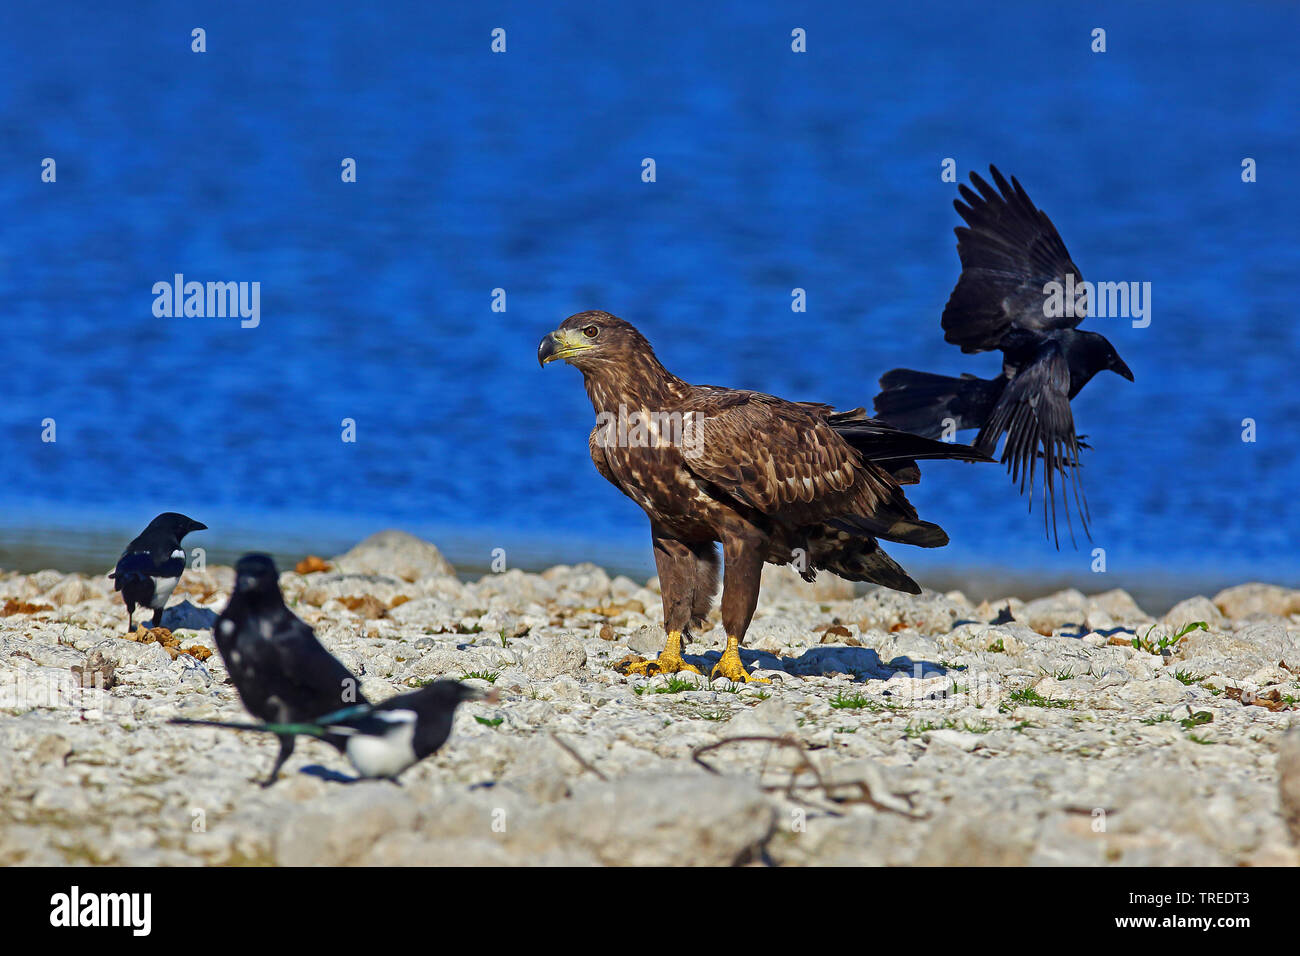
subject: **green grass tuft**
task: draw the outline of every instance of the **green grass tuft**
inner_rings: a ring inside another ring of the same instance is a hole
[[[1134,648],[1154,654],[1160,654],[1174,646],[1186,636],[1194,630],[1200,629],[1208,632],[1209,628],[1207,623],[1203,621],[1195,621],[1183,625],[1173,635],[1163,635],[1154,642],[1150,640],[1151,635],[1159,625],[1153,624],[1142,637],[1134,637],[1131,643]]]
[[[723,710],[716,710],[714,711],[705,711],[699,712],[696,716],[700,719],[716,722],[724,722],[730,720],[732,716],[730,712]]]
[[[662,686],[654,688],[654,693],[659,694],[674,694],[692,690],[699,690],[704,689],[704,685],[698,682],[685,680],[674,674],[668,676],[666,684]]]
[[[1032,688],[1027,688],[1012,692],[1008,696],[1008,700],[1011,704],[1035,707],[1065,709],[1073,709],[1073,704],[1067,701],[1044,698]],[[998,708],[1002,712],[1008,712],[1011,708],[1005,703]]]
[[[831,707],[837,709],[849,709],[874,708],[879,706],[873,699],[860,693],[846,694],[840,690],[829,702]]]

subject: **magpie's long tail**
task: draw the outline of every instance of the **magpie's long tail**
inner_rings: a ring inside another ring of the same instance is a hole
[[[317,724],[305,723],[248,723],[172,718],[167,723],[181,725],[206,726],[248,731],[266,732],[278,735],[292,735],[299,734],[323,738],[328,737],[329,731]]]

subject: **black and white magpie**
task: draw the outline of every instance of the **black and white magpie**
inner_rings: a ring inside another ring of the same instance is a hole
[[[160,627],[162,611],[185,568],[185,554],[180,542],[191,531],[206,530],[207,526],[179,513],[168,512],[159,515],[127,546],[109,577],[115,580],[114,589],[121,592],[128,611],[128,634],[135,630],[133,615],[137,605],[154,610],[151,627]]]
[[[253,716],[270,723],[300,723],[356,705],[367,705],[356,677],[320,644],[312,629],[286,606],[278,582],[278,572],[270,556],[249,553],[237,561],[235,586],[230,600],[214,627],[214,637],[224,662],[244,706]],[[270,786],[294,749],[295,732],[280,733],[281,750],[264,786]]]
[[[461,702],[477,700],[496,701],[496,692],[485,692],[458,681],[443,679],[419,689],[393,697],[377,705],[361,704],[305,721],[256,724],[174,718],[171,723],[210,726],[275,733],[283,737],[301,734],[324,740],[345,755],[362,778],[393,779],[414,764],[437,751],[446,741],[451,731],[455,709]]]

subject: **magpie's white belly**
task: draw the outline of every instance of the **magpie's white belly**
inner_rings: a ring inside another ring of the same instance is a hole
[[[346,756],[360,774],[367,777],[393,777],[417,761],[412,742],[416,725],[413,720],[396,725],[384,736],[357,735],[347,739]]]
[[[154,578],[154,595],[148,606],[154,609],[160,609],[164,607],[179,580],[178,576],[169,578]]]

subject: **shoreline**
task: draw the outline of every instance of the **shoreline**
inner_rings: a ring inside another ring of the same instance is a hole
[[[1147,611],[1159,615],[1188,597],[1215,594],[1238,583],[1263,582],[1285,587],[1300,587],[1300,581],[1288,582],[1285,573],[1240,574],[1231,572],[1149,570],[1100,574],[1029,570],[1023,567],[995,568],[980,564],[947,564],[938,556],[900,549],[899,556],[926,591],[947,592],[957,589],[978,602],[1013,596],[1031,601],[1069,588],[1094,594],[1119,588],[1126,591]],[[29,574],[45,570],[93,575],[110,571],[123,545],[137,532],[100,526],[74,531],[62,524],[56,530],[0,524],[0,572]],[[268,533],[245,521],[224,535],[229,544],[204,550],[209,564],[230,565],[245,552],[260,551],[270,554],[280,567],[291,567],[309,554],[338,554],[376,530],[374,522],[362,522],[363,530],[340,526],[296,533],[281,528]],[[643,581],[655,575],[648,546],[602,546],[577,538],[524,536],[510,549],[508,566],[533,574],[561,564],[592,563],[613,574]],[[466,531],[428,533],[420,529],[414,533],[437,542],[464,582],[490,574],[491,543],[503,540],[502,534]],[[319,526],[308,518],[300,526],[315,529]],[[835,578],[830,572],[821,572],[818,581]],[[204,547],[198,537],[186,547]],[[858,593],[867,593],[871,586],[861,585]]]

